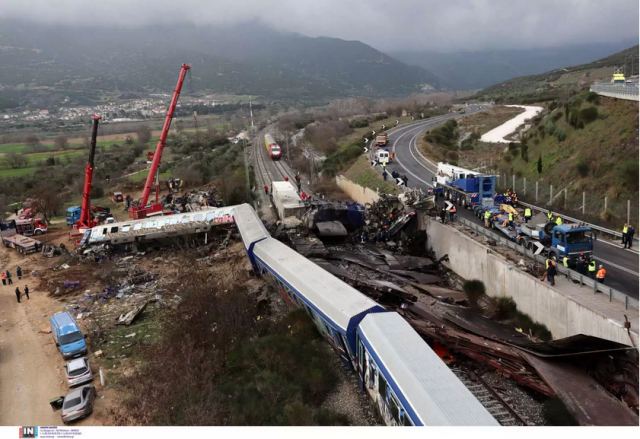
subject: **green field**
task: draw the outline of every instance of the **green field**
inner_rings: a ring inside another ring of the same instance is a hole
[[[62,160],[64,161],[87,155],[86,147],[74,143],[70,146],[74,149],[54,150],[54,144],[43,144],[41,145],[49,149],[48,151],[25,153],[25,151],[29,151],[30,147],[23,143],[15,143],[13,144],[4,144],[0,145],[0,178],[8,178],[29,175],[35,172],[38,166],[45,162],[49,157],[53,157],[57,160]],[[6,160],[6,155],[10,153],[19,153],[23,154],[28,164],[22,168],[11,168]],[[125,144],[116,142],[112,140],[97,141],[96,145],[98,150],[104,149],[108,150],[118,145],[122,148],[129,148]],[[158,139],[157,137],[152,137],[147,147],[148,151],[152,149]]]
[[[21,176],[28,175],[32,174],[36,172],[38,168],[37,166],[31,166],[29,167],[19,168],[15,169],[11,168],[3,168],[5,169],[0,168],[0,178],[20,177]]]

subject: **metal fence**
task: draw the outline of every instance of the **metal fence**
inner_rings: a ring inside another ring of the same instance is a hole
[[[594,92],[601,95],[615,98],[640,101],[640,92],[638,83],[615,84],[607,83],[595,83],[590,87],[590,91]]]
[[[638,310],[639,308],[638,300],[627,295],[620,291],[599,282],[574,270],[558,265],[557,268],[558,273],[565,275],[569,279],[574,280],[582,286],[586,286],[592,290],[594,294],[602,293],[608,296],[610,301],[615,300],[624,303],[626,309],[632,308]],[[526,247],[519,245],[515,242],[502,237],[481,225],[460,217],[457,221],[470,228],[479,234],[490,238],[494,240],[499,244],[514,250],[544,265],[545,261],[544,257],[540,255],[535,255],[533,251],[527,249]]]

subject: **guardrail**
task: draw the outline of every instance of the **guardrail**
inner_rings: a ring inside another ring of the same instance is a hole
[[[640,101],[640,91],[638,83],[624,84],[596,83],[590,86],[590,91],[606,96],[623,99]]]
[[[622,232],[617,231],[593,224],[585,222],[585,221],[552,211],[550,212],[556,217],[560,216],[563,220],[578,224],[584,224],[592,229],[617,238],[620,239],[622,238]],[[518,204],[525,206],[537,211],[543,212],[547,212],[551,209],[541,207],[528,203],[518,200]],[[637,249],[638,242],[638,238],[634,238],[634,242]]]
[[[567,278],[577,282],[582,286],[587,286],[596,294],[599,292],[609,296],[609,301],[615,300],[624,303],[626,309],[632,308],[638,310],[639,306],[638,300],[631,297],[618,290],[599,282],[587,276],[558,264],[557,269],[558,273],[565,275]],[[533,251],[527,249],[527,248],[496,234],[487,229],[482,225],[475,223],[464,218],[459,217],[456,221],[470,228],[477,233],[495,240],[499,244],[514,250],[544,265],[546,259],[540,255],[535,255]]]

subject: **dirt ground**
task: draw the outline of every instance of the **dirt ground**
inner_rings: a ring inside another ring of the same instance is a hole
[[[45,259],[39,254],[23,257],[13,250],[0,245],[0,270],[11,270],[14,285],[8,286],[0,286],[0,425],[62,425],[59,411],[53,411],[49,404],[50,400],[67,393],[68,389],[63,370],[64,362],[54,343],[50,330],[48,318],[54,313],[63,309],[63,304],[48,296],[48,292],[38,289],[39,281],[31,273],[34,269],[45,274],[50,265],[54,265],[57,258]],[[97,378],[93,381],[99,393],[94,406],[94,414],[75,425],[101,425],[107,422],[107,401],[112,398],[106,398]],[[25,285],[29,285],[30,299],[22,295],[21,303],[17,303],[15,292],[16,285],[23,293]],[[17,265],[21,266],[25,274],[21,281],[17,279],[15,269]]]

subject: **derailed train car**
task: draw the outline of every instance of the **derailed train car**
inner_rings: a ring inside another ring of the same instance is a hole
[[[361,384],[372,398],[386,424],[414,426],[433,425],[476,425],[497,426],[497,422],[427,344],[399,314],[390,312],[352,287],[269,235],[254,211],[244,204],[235,216],[249,258],[258,273],[270,276],[277,282],[287,301],[300,307],[308,313],[318,329],[346,363],[350,364],[359,375]]]
[[[163,216],[155,216],[137,220],[131,220],[97,226],[87,230],[80,241],[80,248],[98,245],[107,245],[112,247],[133,244],[141,244],[159,240],[191,235],[203,234],[209,231],[215,226],[223,224],[230,224],[234,222],[233,207],[222,207],[224,208],[208,209],[199,211]]]

